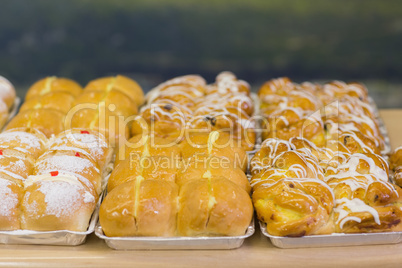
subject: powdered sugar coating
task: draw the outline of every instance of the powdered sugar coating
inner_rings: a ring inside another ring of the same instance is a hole
[[[57,217],[66,216],[70,216],[74,212],[74,208],[80,208],[80,201],[82,197],[79,191],[83,189],[79,185],[66,182],[62,181],[53,181],[55,182],[48,181],[45,182],[40,182],[40,186],[39,191],[43,193],[45,197],[46,209],[45,213],[49,215],[53,215]]]
[[[35,168],[38,174],[42,174],[45,171],[51,170],[64,171],[81,175],[88,175],[92,176],[95,174],[90,174],[94,171],[99,174],[99,169],[95,167],[91,161],[87,159],[74,156],[64,155],[59,155],[40,160],[36,163]]]
[[[41,139],[34,135],[30,133],[19,131],[11,131],[9,132],[5,132],[0,134],[0,147],[5,148],[13,148],[24,153],[28,153],[32,150],[37,151],[41,151],[44,145],[44,143]]]
[[[13,183],[7,180],[1,179],[0,180],[0,216],[5,217],[10,217],[16,214],[12,211],[15,210],[18,205],[19,201],[18,198],[18,194],[12,191],[9,187]]]

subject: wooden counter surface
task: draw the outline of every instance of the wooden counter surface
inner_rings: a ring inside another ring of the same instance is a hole
[[[127,266],[132,267],[228,267],[347,267],[402,267],[402,244],[346,247],[295,249],[281,249],[273,247],[269,240],[262,236],[258,228],[256,232],[251,238],[246,240],[243,246],[237,250],[167,251],[116,251],[108,248],[104,242],[100,240],[94,235],[89,236],[87,241],[84,245],[76,247],[24,245],[0,245],[0,266],[17,267],[119,267]],[[388,129],[393,148],[402,144],[402,110],[382,110],[381,115]]]

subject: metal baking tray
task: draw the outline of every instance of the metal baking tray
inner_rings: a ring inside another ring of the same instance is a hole
[[[10,111],[8,121],[9,121],[17,114],[19,107],[21,103],[21,99],[18,97],[16,97],[14,101],[14,103]]]
[[[266,224],[259,221],[260,229],[263,235],[270,239],[271,243],[278,248],[303,248],[326,247],[349,246],[369,245],[390,244],[402,243],[402,232],[390,232],[368,233],[357,233],[353,234],[337,233],[325,235],[313,235],[301,237],[283,237],[270,235],[266,229]],[[372,107],[374,111],[374,114],[379,124],[379,129],[384,138],[385,146],[384,150],[381,151],[381,154],[386,157],[391,151],[391,147],[388,132],[377,107],[373,99],[369,96],[369,103]],[[392,174],[390,179],[392,182]]]
[[[4,130],[7,125],[11,120],[17,114],[19,107],[21,103],[21,99],[18,97],[16,97],[14,101],[14,103],[9,112],[8,118],[3,127],[1,128],[0,126],[0,129]]]
[[[108,247],[117,250],[211,250],[234,249],[241,247],[245,239],[253,235],[255,231],[254,218],[253,219],[246,231],[245,235],[239,236],[211,237],[109,237],[104,234],[99,222],[98,223],[95,229],[95,235],[104,240]]]
[[[266,230],[266,226],[265,223],[260,222],[260,228],[263,235],[270,239],[273,245],[279,248],[303,248],[326,247],[354,246],[367,245],[394,244],[402,242],[402,232],[392,232],[370,233],[364,233],[350,234],[338,233],[326,235],[315,235],[300,237],[282,237],[270,235]]]
[[[0,231],[0,244],[21,244],[44,245],[50,245],[73,246],[82,245],[85,241],[87,236],[93,232],[94,232],[99,211],[99,207],[100,201],[97,205],[91,217],[88,228],[86,232],[77,232],[65,230],[51,231],[38,231],[26,230],[4,231]]]

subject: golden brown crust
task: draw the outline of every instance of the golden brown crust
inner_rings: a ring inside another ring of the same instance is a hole
[[[30,100],[31,98],[38,97],[42,96],[50,92],[65,92],[72,95],[72,96],[77,97],[82,92],[82,88],[79,84],[74,81],[70,79],[54,77],[47,77],[40,80],[35,83],[29,88],[27,93],[25,97],[26,100]]]
[[[26,127],[29,128],[36,129],[45,134],[48,138],[61,132],[64,131],[64,123],[65,115],[57,110],[49,109],[30,109],[17,114],[7,125],[6,130],[10,130],[16,128],[22,128]]]
[[[237,185],[224,178],[211,178],[210,180],[206,179],[194,180],[188,182],[181,187],[179,197],[179,206],[177,228],[179,235],[188,236],[220,236],[225,235],[230,236],[243,235],[250,223],[252,218],[253,212],[252,204],[249,195]]]
[[[280,180],[275,183],[268,183],[257,188],[253,193],[253,201],[257,214],[259,220],[267,224],[267,230],[271,235],[280,236],[301,236],[313,234],[328,221],[331,212],[334,205],[334,201],[332,193],[328,186],[319,180],[315,179],[293,179],[289,178]]]
[[[178,192],[177,187],[174,183],[164,181],[146,180],[139,182],[136,180],[132,180],[116,187],[107,195],[100,208],[100,220],[104,233],[108,236],[174,236],[176,231],[177,196]]]
[[[21,225],[22,229],[41,231],[68,230],[82,232],[86,231],[88,227],[89,221],[96,204],[95,194],[92,189],[86,187],[78,181],[70,180],[61,180],[50,176],[36,180],[25,187],[25,193],[21,203]]]
[[[144,94],[141,87],[133,80],[125,76],[119,75],[113,77],[106,77],[100,78],[90,81],[86,87],[85,86],[85,91],[108,91],[115,90],[124,93],[128,97],[138,106],[142,105],[144,102]]]
[[[74,100],[74,96],[66,92],[49,92],[47,94],[29,99],[21,106],[20,111],[21,112],[32,109],[42,109],[40,108],[57,110],[65,114],[71,109]]]

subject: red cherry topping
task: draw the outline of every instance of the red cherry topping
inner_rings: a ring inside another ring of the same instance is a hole
[[[50,172],[51,176],[56,176],[60,173],[57,171],[54,171]]]
[[[81,130],[81,134],[89,134],[89,131],[87,131],[83,130],[82,132]]]
[[[80,155],[77,151],[75,154],[75,156],[80,157]]]
[[[0,155],[3,155],[3,150],[0,150]]]

